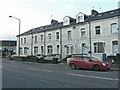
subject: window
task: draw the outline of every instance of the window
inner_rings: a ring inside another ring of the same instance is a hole
[[[34,47],[34,55],[37,55],[38,53],[38,47]]]
[[[24,44],[26,44],[26,38],[24,38]]]
[[[68,35],[68,39],[71,39],[71,31],[68,31],[67,33]]]
[[[24,55],[27,55],[28,48],[26,47],[24,47]]]
[[[73,46],[70,46],[70,54],[73,54]]]
[[[57,45],[57,54],[59,54],[59,45]]]
[[[23,38],[21,38],[21,44],[23,44]]]
[[[37,36],[35,36],[35,43],[37,43]]]
[[[48,54],[52,54],[53,50],[52,52],[52,45],[48,45],[50,46],[47,46],[47,52]]]
[[[44,52],[43,46],[41,46],[41,54],[45,53]]]
[[[113,33],[117,33],[118,32],[117,27],[117,23],[112,23],[111,26],[111,31],[112,35]]]
[[[51,40],[51,33],[48,34],[48,39]]]
[[[68,55],[69,53],[69,47],[67,45],[66,52]]]
[[[41,35],[41,41],[43,41],[43,35]]]
[[[84,19],[83,15],[81,15],[77,17],[79,23],[80,22],[84,22],[84,20],[82,19]]]
[[[100,35],[100,26],[95,26],[95,29],[96,35]]]
[[[58,41],[59,37],[59,32],[56,32],[56,38]]]
[[[85,37],[85,28],[81,28],[81,37]]]
[[[118,54],[118,41],[112,41],[112,52],[115,56],[117,52]]]
[[[88,50],[87,51],[86,43],[82,43],[82,54],[87,54]]]
[[[19,50],[21,56],[22,54],[22,47],[20,47],[20,52]]]
[[[77,17],[78,21],[79,23],[80,21],[80,16]]]
[[[101,42],[96,42],[98,43],[94,43],[94,53],[104,53],[104,49],[105,43]]]

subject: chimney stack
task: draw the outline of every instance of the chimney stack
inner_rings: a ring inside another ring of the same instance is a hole
[[[51,21],[51,25],[59,24],[58,23],[58,21],[53,19]]]
[[[91,12],[91,15],[94,16],[99,13],[97,12],[99,11],[97,11],[93,9]]]

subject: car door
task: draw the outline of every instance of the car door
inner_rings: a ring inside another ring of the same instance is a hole
[[[92,65],[92,62],[89,57],[85,57],[83,58],[84,60],[84,68],[89,69],[91,69]]]
[[[85,61],[84,61],[82,56],[78,56],[77,58],[76,56],[76,66],[80,68],[84,68]]]

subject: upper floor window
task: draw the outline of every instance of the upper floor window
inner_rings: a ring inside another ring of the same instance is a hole
[[[96,35],[100,35],[100,26],[95,26],[95,31]]]
[[[43,41],[43,35],[41,35],[41,41]]]
[[[58,41],[59,37],[59,32],[56,32],[56,38]]]
[[[69,39],[71,39],[71,31],[69,31],[67,32],[68,38]]]
[[[85,37],[85,28],[81,28],[81,37]]]
[[[23,44],[23,38],[21,38],[21,44]]]
[[[35,43],[37,43],[37,36],[35,36]]]
[[[47,46],[47,52],[48,54],[52,54],[53,50],[52,52],[52,45],[48,45],[50,46]]]
[[[26,38],[24,38],[24,44],[26,44]]]
[[[48,34],[48,39],[51,40],[51,33]]]
[[[113,33],[117,33],[118,32],[117,27],[117,23],[112,23],[111,26],[111,31],[112,35]]]
[[[104,49],[105,43],[101,42],[96,42],[98,43],[94,43],[94,53],[104,53]]]

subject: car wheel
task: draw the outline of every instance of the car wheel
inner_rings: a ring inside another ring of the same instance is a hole
[[[94,65],[93,68],[94,71],[99,71],[100,69],[99,65]]]
[[[71,69],[76,69],[76,65],[74,64],[72,64],[70,65]]]

